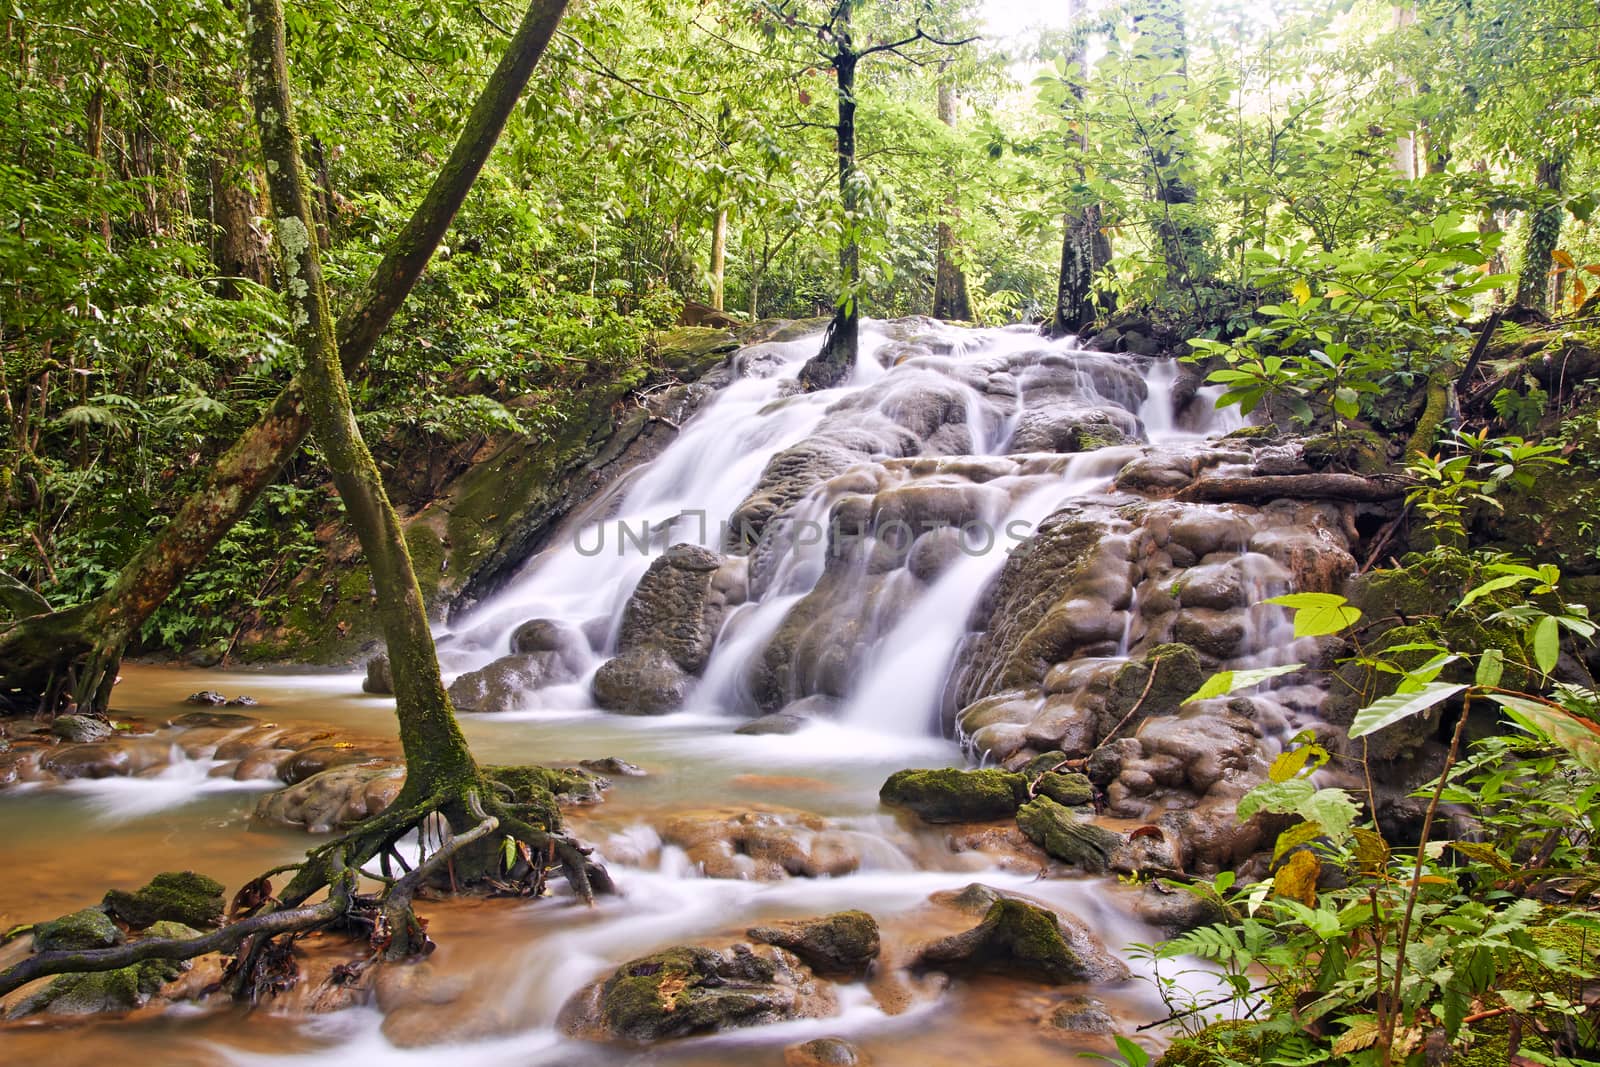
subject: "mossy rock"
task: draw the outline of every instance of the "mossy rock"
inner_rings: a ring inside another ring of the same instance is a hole
[[[135,929],[141,929],[164,920],[201,928],[216,926],[222,921],[224,907],[224,886],[218,881],[191,871],[161,873],[136,892],[112,890],[105,895],[103,905],[111,915]]]
[[[607,779],[593,772],[577,768],[552,768],[540,766],[485,766],[481,772],[507,794],[513,807],[537,825],[552,832],[561,828],[558,798],[577,804],[597,802],[610,783]]]
[[[1366,429],[1347,429],[1306,438],[1302,442],[1302,455],[1308,464],[1319,471],[1334,468],[1364,475],[1374,475],[1386,471],[1389,465],[1387,445],[1378,434]]]
[[[626,963],[605,980],[596,991],[598,1026],[605,1036],[637,1041],[650,1041],[740,1027],[762,1025],[818,1013],[822,1005],[809,1003],[814,992],[805,988],[808,979],[798,978],[779,962],[759,956],[744,944],[721,952],[700,946],[677,946]]]
[[[1246,425],[1234,430],[1223,436],[1221,440],[1225,441],[1232,440],[1256,441],[1274,439],[1278,434],[1278,428],[1269,422],[1264,424]]]
[[[150,959],[122,968],[108,971],[64,974],[57,977],[43,989],[13,1006],[7,1017],[14,1019],[43,1012],[61,1015],[88,1015],[131,1011],[145,1004],[163,985],[175,979],[192,965],[187,961]],[[180,922],[158,921],[151,924],[144,937],[189,938],[197,936],[200,932]]]
[[[1151,647],[1140,661],[1132,661],[1121,667],[1113,677],[1099,733],[1103,736],[1131,713],[1135,716],[1123,726],[1123,736],[1129,736],[1145,718],[1175,714],[1186,699],[1198,690],[1208,676],[1199,653],[1186,643],[1168,643]]]
[[[1092,873],[1103,873],[1109,869],[1109,857],[1124,840],[1121,835],[1078,817],[1073,811],[1042,794],[1016,812],[1017,823],[1027,837],[1053,857]]]
[[[1263,1045],[1261,1038],[1256,1034],[1257,1024],[1245,1021],[1225,1021],[1212,1024],[1194,1036],[1180,1038],[1174,1041],[1156,1063],[1156,1067],[1223,1067],[1230,1062],[1259,1062],[1262,1057]]]
[[[914,970],[937,970],[956,975],[989,973],[1053,984],[1066,984],[1085,981],[1119,981],[1127,978],[1127,969],[1102,949],[1096,957],[1067,942],[1056,914],[1026,901],[1003,896],[992,904],[979,925],[968,931],[933,942],[922,949],[913,962]]]
[[[747,930],[747,937],[788,950],[820,975],[859,977],[865,974],[880,952],[879,927],[874,917],[864,911],[850,910],[818,918],[782,922]]]
[[[951,823],[987,821],[1012,816],[1028,799],[1028,780],[1021,774],[998,770],[965,771],[953,768],[901,770],[891,775],[880,789],[879,799],[887,805],[911,811],[924,821],[932,823]]]
[[[1060,805],[1068,807],[1076,807],[1090,804],[1093,799],[1093,786],[1085,775],[1077,773],[1045,772],[1034,781],[1034,792],[1037,796],[1046,797]]]
[[[655,361],[668,369],[697,377],[721,362],[729,354],[738,349],[740,343],[732,330],[706,327],[678,327],[653,333],[649,342]]]
[[[124,935],[105,911],[99,908],[87,908],[36,926],[33,931],[33,946],[35,951],[41,952],[65,949],[90,949],[110,947],[120,944],[125,940]]]

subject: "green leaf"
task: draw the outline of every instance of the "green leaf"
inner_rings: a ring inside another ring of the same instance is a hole
[[[1222,671],[1213,675],[1193,694],[1183,702],[1188,703],[1224,696],[1258,684],[1271,678],[1290,673],[1303,668],[1304,664],[1297,663],[1282,666],[1236,671]]]
[[[1480,657],[1476,672],[1475,684],[1484,688],[1491,688],[1498,685],[1503,675],[1504,667],[1504,654],[1500,648],[1488,648]]]
[[[1502,706],[1509,718],[1528,731],[1546,738],[1569,752],[1582,764],[1591,770],[1600,772],[1600,725],[1575,716],[1561,708],[1521,697],[1491,692],[1490,698]]]
[[[1268,599],[1264,602],[1294,609],[1294,637],[1299,638],[1321,636],[1338,633],[1361,619],[1362,611],[1349,605],[1347,599],[1335,594],[1313,593],[1292,593]]]
[[[1546,616],[1534,627],[1533,638],[1533,649],[1538,666],[1543,673],[1548,674],[1555,668],[1560,653],[1560,630],[1558,620],[1552,616]]]
[[[1369,735],[1428,709],[1468,689],[1465,684],[1434,682],[1413,693],[1398,693],[1379,699],[1356,713],[1347,735],[1353,739]]]

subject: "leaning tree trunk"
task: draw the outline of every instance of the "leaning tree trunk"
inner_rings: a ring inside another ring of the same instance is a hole
[[[169,524],[124,567],[112,589],[93,600],[61,612],[25,618],[0,634],[0,710],[53,712],[74,704],[79,710],[104,712],[124,649],[142,625],[255,502],[299,447],[311,427],[301,383],[297,377],[283,389],[265,413],[214,464],[204,485],[188,498]],[[414,285],[473,184],[563,15],[568,0],[532,0],[504,55],[474,105],[448,160],[406,225],[389,244],[384,257],[338,325],[337,336],[343,370],[348,377],[359,375],[376,343]]]
[[[956,260],[957,245],[953,222],[960,214],[952,191],[945,196],[942,216],[937,226],[937,238],[933,316],[940,319],[967,321],[973,318],[966,275]],[[948,78],[941,77],[937,87],[938,118],[949,128],[956,127],[955,92]]]
[[[300,379],[313,429],[368,562],[391,666],[402,745],[407,763],[407,782],[396,804],[404,805],[448,788],[475,782],[479,774],[455,718],[442,682],[428,620],[400,521],[388,498],[375,463],[355,421],[336,340],[336,328],[322,272],[314,218],[290,92],[281,0],[250,0],[250,79],[254,109],[275,223],[282,289],[295,342],[304,360]]]
[[[1558,247],[1565,208],[1558,202],[1553,202],[1536,210],[1530,217],[1516,292],[1516,304],[1547,312],[1551,310],[1550,275],[1554,253]],[[1539,162],[1537,170],[1537,184],[1550,192],[1554,201],[1562,191],[1564,160],[1559,157]]]
[[[860,252],[857,228],[861,223],[860,187],[855,172],[856,132],[856,101],[854,87],[859,56],[849,41],[850,0],[840,0],[842,39],[834,60],[837,82],[836,148],[839,191],[844,214],[844,224],[839,255],[841,294],[820,352],[804,365],[798,379],[807,391],[830,388],[843,382],[853,370],[859,353],[859,308]]]

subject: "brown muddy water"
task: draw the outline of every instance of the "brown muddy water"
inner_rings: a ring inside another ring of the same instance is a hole
[[[1164,1012],[1145,981],[1114,989],[1052,988],[993,978],[916,991],[891,1014],[865,983],[840,986],[840,1015],[647,1046],[606,1045],[568,1039],[554,1025],[561,1005],[582,986],[627,960],[676,943],[731,941],[756,922],[861,907],[882,923],[887,952],[948,932],[949,915],[924,908],[928,894],[980,882],[1033,897],[1084,920],[1114,952],[1157,935],[1127,915],[1126,889],[1106,880],[1049,878],[989,854],[951,851],[945,832],[909,826],[878,806],[877,787],[896,768],[960,763],[954,743],[896,737],[826,724],[789,737],[739,737],[729,719],[685,713],[654,719],[548,711],[463,718],[474,751],[485,761],[557,763],[615,755],[645,768],[646,778],[615,777],[603,804],[568,814],[573,830],[605,857],[623,893],[590,910],[564,894],[536,901],[488,900],[419,903],[438,947],[428,966],[466,990],[454,1003],[387,1024],[376,1005],[307,1017],[293,1012],[297,997],[249,1010],[230,1005],[183,1006],[121,1019],[13,1023],[0,1026],[0,1062],[67,1067],[125,1062],[222,1067],[420,1064],[526,1065],[699,1064],[781,1065],[785,1045],[826,1034],[848,1038],[877,1064],[979,1065],[1077,1061],[1076,1052],[1110,1052],[1110,1038],[1061,1031],[1049,1023],[1052,1011],[1071,995],[1091,994],[1117,1016],[1124,1032]],[[6,876],[0,879],[0,926],[39,921],[96,903],[108,888],[133,889],[163,870],[193,868],[235,888],[264,869],[293,858],[316,839],[253,825],[251,814],[262,790],[204,775],[208,765],[194,762],[150,779],[114,779],[0,792]],[[704,877],[679,849],[662,845],[657,828],[677,814],[766,808],[810,812],[851,833],[862,857],[858,871],[839,877],[764,882]],[[361,694],[357,675],[237,674],[130,665],[116,693],[113,712],[157,719],[188,711],[182,697],[201,688],[257,698],[252,714],[269,721],[310,720],[369,737],[394,735],[391,700]],[[0,952],[1,963],[22,951],[15,943]]]

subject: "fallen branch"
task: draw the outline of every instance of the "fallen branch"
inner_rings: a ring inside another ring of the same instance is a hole
[[[355,873],[347,868],[344,876],[335,881],[326,900],[314,905],[269,913],[234,922],[196,938],[149,938],[106,949],[49,951],[29,956],[0,974],[0,997],[40,978],[69,973],[115,970],[150,959],[187,960],[212,953],[233,951],[250,937],[258,935],[274,936],[283,933],[308,930],[335,920],[346,912],[354,889]]]
[[[1300,475],[1229,477],[1215,477],[1198,480],[1175,495],[1179,501],[1218,503],[1229,502],[1260,503],[1283,498],[1334,500],[1352,502],[1385,502],[1403,497],[1407,489],[1406,483],[1398,479],[1379,479],[1339,473],[1320,473]]]

